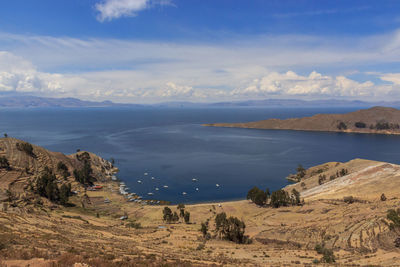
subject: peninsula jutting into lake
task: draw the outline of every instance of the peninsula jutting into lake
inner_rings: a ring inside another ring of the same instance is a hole
[[[219,123],[203,124],[206,126],[222,127],[243,128],[264,129],[287,130],[312,131],[342,132],[353,133],[393,134],[400,134],[400,110],[395,108],[383,107],[372,107],[372,108],[360,110],[344,114],[319,114],[309,117],[282,119],[271,119],[252,122],[234,123]]]

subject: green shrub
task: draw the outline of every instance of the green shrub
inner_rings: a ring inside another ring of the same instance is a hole
[[[130,222],[128,223],[124,226],[131,228],[139,229],[142,228],[141,224],[137,222]]]
[[[394,229],[400,227],[400,218],[398,213],[393,209],[389,209],[387,212],[387,219],[391,221],[390,225],[390,229]]]
[[[325,248],[324,245],[318,244],[315,247],[316,252],[323,255],[320,262],[331,263],[335,262],[335,257],[332,249]]]
[[[354,203],[355,200],[353,196],[347,196],[343,198],[343,201],[346,203],[350,204]]]

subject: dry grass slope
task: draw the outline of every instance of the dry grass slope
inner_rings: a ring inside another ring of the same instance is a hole
[[[29,193],[24,189],[27,179],[38,173],[46,166],[55,167],[58,161],[63,160],[70,170],[79,166],[75,155],[67,156],[34,146],[35,159],[14,148],[18,139],[0,139],[1,153],[9,159],[12,171],[1,170],[0,188],[13,190],[21,198],[13,203],[3,200],[0,215],[0,266],[72,266],[76,263],[85,263],[92,266],[310,266],[322,257],[314,250],[315,244],[323,244],[334,251],[338,266],[396,266],[400,260],[400,249],[395,246],[393,241],[399,236],[399,231],[389,229],[386,213],[388,209],[398,209],[400,201],[399,183],[400,165],[358,159],[345,163],[333,162],[310,168],[302,182],[288,186],[285,190],[297,188],[305,202],[303,206],[286,207],[275,209],[267,207],[259,207],[246,200],[230,202],[187,205],[186,209],[191,213],[191,224],[182,223],[166,224],[162,219],[162,206],[150,206],[129,202],[118,193],[118,184],[110,180],[111,167],[108,162],[91,153],[92,165],[104,189],[100,191],[87,191],[88,203],[82,208],[83,188],[74,182],[74,188],[81,191],[69,200],[77,206],[71,207],[30,203],[22,199]],[[204,240],[199,230],[201,223],[210,220],[210,233],[214,228],[213,220],[220,211],[238,217],[246,223],[246,232],[253,240],[252,244],[243,245],[217,239]],[[348,169],[347,174],[330,180],[329,176],[343,169]],[[353,203],[345,203],[342,197],[351,195],[357,200]],[[329,178],[319,185],[318,179],[323,174]],[[128,220],[122,221],[118,218],[124,214],[128,214]],[[380,201],[380,193],[385,193],[387,201]],[[131,226],[138,223],[142,226],[137,229]],[[103,203],[107,197],[112,203]],[[169,206],[174,212],[177,206]],[[68,177],[69,181],[73,182],[73,177]],[[29,172],[24,171],[28,166]]]

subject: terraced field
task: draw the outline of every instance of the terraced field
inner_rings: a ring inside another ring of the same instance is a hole
[[[72,266],[76,263],[85,263],[91,266],[290,266],[311,266],[322,257],[314,249],[318,243],[332,250],[339,266],[397,266],[400,261],[400,248],[395,246],[394,240],[400,236],[400,229],[390,229],[386,211],[399,208],[400,200],[399,183],[400,165],[357,159],[345,163],[335,162],[323,164],[306,170],[306,175],[299,183],[287,186],[285,190],[290,191],[295,187],[304,199],[304,205],[277,208],[259,207],[247,200],[230,202],[187,205],[186,210],[190,212],[190,224],[184,224],[181,219],[178,223],[168,224],[161,219],[164,206],[148,206],[128,201],[118,193],[119,184],[110,180],[111,164],[91,153],[91,164],[99,184],[103,185],[103,190],[86,192],[71,176],[66,178],[80,193],[71,197],[69,206],[56,205],[47,201],[42,204],[26,201],[29,192],[25,189],[28,179],[32,179],[48,166],[56,172],[56,165],[62,160],[71,172],[81,164],[75,155],[66,156],[34,146],[34,158],[16,148],[17,139],[0,139],[1,156],[5,156],[10,162],[11,170],[2,169],[0,173],[0,190],[10,190],[20,198],[11,202],[0,198],[0,265],[11,266]],[[216,238],[205,240],[199,230],[202,222],[209,220],[209,232],[215,237],[215,216],[223,211],[229,216],[236,216],[246,223],[246,234],[254,241],[250,244],[237,244]],[[352,201],[343,201],[347,196],[353,196]],[[128,215],[128,220],[120,220],[121,215]],[[386,197],[385,201],[380,200],[383,192]],[[176,206],[169,207],[176,212]],[[321,174],[328,178],[320,179]],[[337,175],[344,169],[343,175]],[[106,197],[110,202],[105,203]]]

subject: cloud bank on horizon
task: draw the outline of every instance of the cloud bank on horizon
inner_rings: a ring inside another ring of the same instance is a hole
[[[132,30],[123,28],[126,23],[137,23],[137,19],[159,19],[164,27],[163,14],[170,12],[168,6],[175,6],[172,11],[177,13],[184,2],[165,0],[102,0],[90,6],[95,12],[90,19],[98,22],[89,33],[107,28],[107,34],[78,34],[81,36],[68,36],[52,34],[35,34],[0,32],[0,92],[57,97],[77,97],[83,99],[108,100],[133,103],[186,100],[204,102],[266,98],[302,98],[306,99],[345,98],[368,100],[388,100],[400,96],[400,32],[394,25],[390,31],[358,34],[290,33],[243,33],[219,30],[214,31],[210,34],[219,36],[214,40],[204,40],[189,38],[158,38],[154,28],[148,29],[149,37],[136,38],[128,33]],[[295,16],[275,15],[280,20],[297,19],[302,16],[323,16],[338,13],[340,9],[326,9],[329,11],[296,11]],[[346,14],[366,11],[367,7],[348,7]],[[111,36],[118,28],[126,32],[126,38]],[[159,14],[153,14],[152,9],[158,6],[166,6]],[[230,29],[237,29],[234,24]],[[205,33],[198,32],[199,36]]]

